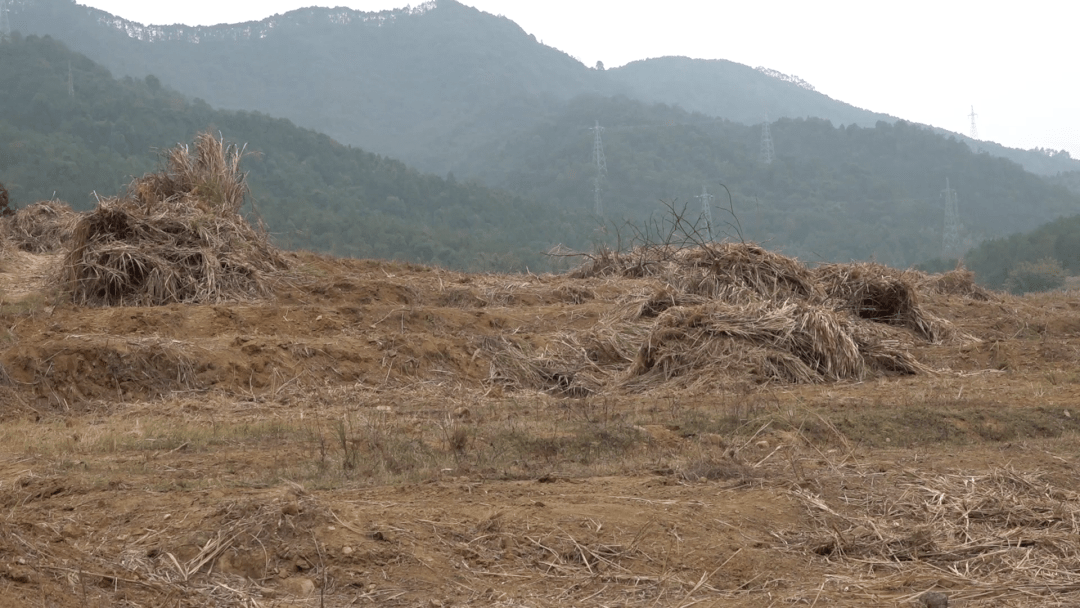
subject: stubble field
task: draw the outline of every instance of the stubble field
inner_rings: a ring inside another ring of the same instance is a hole
[[[58,299],[52,277],[60,256],[7,250],[0,264],[0,405],[0,604],[7,606],[905,606],[947,601],[949,606],[1067,606],[1080,601],[1078,431],[1080,427],[1079,302],[1068,292],[1022,297],[920,287],[916,300],[933,332],[891,325],[873,343],[875,364],[830,378],[829,350],[794,353],[805,365],[763,347],[755,335],[713,308],[688,321],[680,312],[711,304],[663,276],[626,272],[594,276],[474,275],[400,264],[285,253],[291,271],[274,279],[270,297],[242,302],[144,307],[77,307]]]

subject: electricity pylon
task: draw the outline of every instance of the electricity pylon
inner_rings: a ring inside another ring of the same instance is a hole
[[[602,139],[601,134],[605,129],[599,125],[598,119],[594,127],[590,130],[594,131],[594,148],[593,155],[597,170],[596,176],[594,178],[594,213],[599,217],[603,217],[602,183],[606,176],[607,171]]]
[[[977,140],[979,136],[975,120],[977,115],[974,111],[973,106],[971,106],[971,112],[969,116],[970,120],[970,137]]]
[[[707,187],[703,185],[702,190],[702,194],[696,197],[702,201],[702,216],[706,223],[707,234],[709,243],[714,240],[712,228],[713,224],[713,220],[711,212],[711,202],[715,197],[707,192]]]
[[[948,177],[946,183],[946,189],[942,191],[944,202],[944,218],[942,252],[943,258],[948,258],[952,255],[958,254],[960,247],[960,224],[957,195],[956,191],[950,187]]]
[[[760,159],[763,164],[770,164],[774,159],[774,148],[770,130],[769,122],[767,113],[762,127]]]
[[[0,0],[0,40],[4,40],[10,38],[10,25],[8,11],[8,4],[7,0]]]

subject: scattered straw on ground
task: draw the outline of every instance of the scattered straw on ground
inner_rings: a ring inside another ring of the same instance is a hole
[[[1047,482],[1038,473],[1002,468],[978,475],[929,475],[914,469],[898,472],[892,480],[878,471],[864,471],[862,479],[850,472],[845,478],[846,489],[842,500],[831,500],[807,491],[794,492],[807,508],[815,525],[812,530],[798,533],[796,543],[829,560],[836,570],[833,581],[861,591],[869,598],[882,599],[906,588],[909,592],[892,600],[910,602],[927,590],[961,589],[951,599],[962,601],[1048,596],[1080,589],[1080,559],[1075,540],[1080,530],[1080,495]]]

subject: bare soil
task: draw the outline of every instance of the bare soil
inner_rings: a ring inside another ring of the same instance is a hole
[[[81,308],[56,302],[48,271],[55,257],[5,253],[0,274],[0,606],[915,606],[944,593],[950,606],[1065,606],[1080,603],[1080,440],[1080,302],[1072,292],[981,300],[924,293],[922,304],[967,337],[931,344],[913,339],[906,348],[932,372],[799,386],[729,375],[696,382],[606,387],[586,393],[518,387],[500,381],[491,341],[513,337],[541,357],[576,332],[592,332],[611,311],[655,291],[649,280],[463,274],[412,265],[288,254],[294,273],[273,286],[275,297],[256,303],[192,306]]]

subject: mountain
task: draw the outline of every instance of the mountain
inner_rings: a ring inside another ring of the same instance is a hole
[[[869,127],[895,118],[854,107],[821,94],[795,78],[726,61],[710,61],[671,57],[638,61],[613,70],[590,69],[561,51],[543,45],[508,19],[487,14],[451,0],[438,0],[411,8],[371,13],[342,8],[306,8],[255,22],[204,27],[143,25],[67,0],[9,0],[11,26],[25,34],[52,35],[118,74],[141,79],[152,74],[170,87],[224,109],[260,111],[327,134],[341,142],[398,158],[427,171],[446,174],[477,147],[498,145],[562,112],[564,102],[582,95],[618,96],[678,106],[688,111],[748,124],[759,124],[767,112],[771,119],[821,117],[836,124]],[[1032,171],[1050,175],[1080,168],[1079,161],[984,145],[993,154],[1006,154]]]
[[[549,207],[471,182],[423,174],[401,162],[341,144],[327,136],[260,113],[216,110],[201,100],[192,101],[164,86],[155,77],[114,79],[107,70],[51,38],[16,35],[0,44],[0,175],[16,205],[57,197],[82,210],[94,205],[95,197],[118,193],[132,177],[155,168],[155,152],[186,141],[207,128],[248,149],[244,165],[257,211],[281,245],[355,256],[415,261],[475,270],[547,269],[550,265],[544,253],[557,242],[579,247],[587,242],[591,223],[585,214],[572,211],[554,212]]]
[[[446,173],[454,160],[476,144],[513,133],[551,105],[593,88],[591,71],[566,54],[541,45],[508,19],[493,17],[452,1],[422,4],[418,8],[369,13],[345,9],[301,9],[258,22],[214,27],[142,26],[68,0],[14,0],[10,22],[25,34],[52,35],[119,74],[141,78],[152,74],[179,91],[222,108],[257,111],[286,118],[346,143],[405,160],[423,169]]]
[[[633,62],[621,67],[607,71],[609,79],[620,85],[621,92],[632,98],[678,106],[686,110],[751,125],[763,122],[767,113],[770,118],[821,118],[839,125],[873,126],[879,121],[895,121],[895,117],[863,110],[816,92],[813,87],[797,78],[762,68],[755,69],[731,61],[692,59],[684,57],[664,57]]]
[[[592,209],[596,167],[593,158],[594,116],[606,116],[602,138],[607,174],[602,184],[604,214],[626,233],[624,219],[639,227],[666,211],[660,200],[686,209],[692,220],[700,216],[702,187],[717,195],[710,212],[721,236],[755,240],[810,261],[845,261],[871,258],[900,268],[941,255],[944,218],[942,192],[948,182],[959,194],[963,245],[1032,228],[1056,218],[1080,212],[1080,196],[1059,185],[1054,185],[1006,159],[972,151],[966,143],[913,123],[881,121],[871,127],[837,127],[822,119],[780,119],[770,126],[777,159],[768,165],[759,159],[762,129],[660,104],[647,104],[624,97],[580,97],[568,103],[564,112],[501,145],[475,151],[462,171],[529,199],[545,201],[561,209]],[[722,183],[732,194],[731,209]]]
[[[661,200],[698,218],[702,186],[719,196],[711,206],[717,237],[752,239],[810,261],[875,260],[902,267],[940,256],[942,239],[941,191],[947,179],[959,191],[966,243],[1028,229],[1080,210],[1080,196],[1029,173],[1008,160],[972,152],[964,142],[906,122],[840,127],[820,119],[780,119],[771,125],[777,160],[763,165],[758,156],[762,128],[620,96],[583,95],[557,105],[539,123],[498,143],[473,147],[453,168],[460,175],[474,175],[501,190],[493,191],[474,182],[425,175],[394,160],[337,143],[329,137],[259,113],[216,110],[201,100],[190,101],[153,77],[114,79],[108,71],[50,38],[17,37],[0,48],[0,134],[0,175],[18,204],[58,196],[83,209],[94,203],[91,194],[117,193],[131,177],[154,168],[153,151],[190,139],[208,126],[255,152],[246,163],[257,208],[282,245],[364,257],[396,258],[466,268],[550,268],[549,260],[540,254],[556,243],[587,249],[600,219],[593,216],[593,117],[607,116],[603,135],[608,171],[602,190],[610,244],[669,215]],[[729,208],[721,183],[733,194]]]

